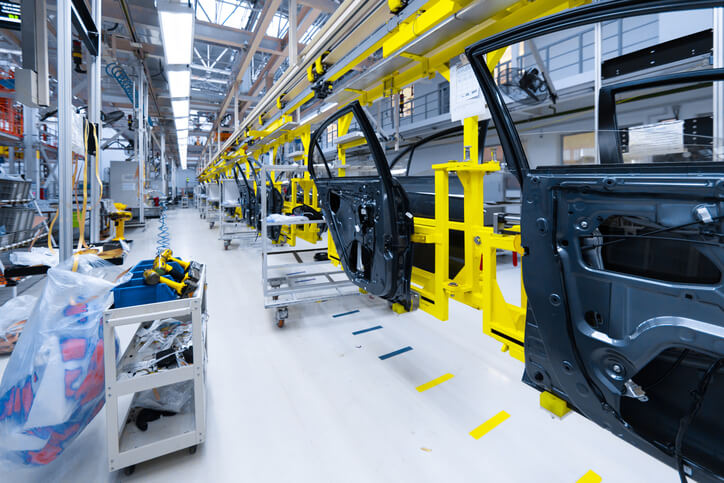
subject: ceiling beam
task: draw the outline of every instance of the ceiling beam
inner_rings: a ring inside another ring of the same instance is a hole
[[[332,13],[336,10],[339,5],[331,0],[298,0],[299,4],[305,5],[321,11],[325,13]]]
[[[288,55],[288,44],[287,42],[281,55],[271,57],[254,83],[247,93],[258,100],[258,94],[264,84],[263,82],[266,75],[274,75],[281,64]],[[311,7],[305,15],[303,9],[302,13],[303,19],[298,24],[298,32],[303,33],[311,26],[322,13]],[[248,107],[249,103],[245,101],[240,107],[239,112],[243,114]],[[285,38],[288,43],[288,32]]]
[[[265,33],[282,0],[272,0],[264,3],[257,26],[248,48],[244,53],[237,72],[235,79],[222,104],[206,143],[208,145],[212,134],[218,127],[228,107],[233,99],[235,92],[238,88],[240,82],[249,66],[254,55],[265,36]]]
[[[247,47],[255,37],[257,33],[245,30],[203,21],[197,19],[195,24],[194,35],[195,40],[228,47],[232,47],[241,50]],[[280,39],[271,36],[263,35],[263,37],[259,42],[257,50],[265,53],[275,54],[281,52],[281,43]]]

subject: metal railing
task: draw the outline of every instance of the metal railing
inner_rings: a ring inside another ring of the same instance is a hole
[[[579,31],[571,35],[544,46],[536,45],[549,75],[553,80],[570,75],[572,71],[580,74],[587,70],[585,66],[589,62],[592,71],[594,61],[595,27],[590,27]],[[647,27],[658,24],[658,18],[654,18],[643,23],[630,25],[626,28],[621,19],[603,24],[602,33],[602,57],[605,59],[619,56],[647,45],[652,45],[658,42],[658,33],[643,38],[638,37],[626,42],[627,34],[635,32],[645,32]],[[527,68],[536,66],[536,62],[532,53],[527,52],[515,63],[511,60],[500,62],[496,68],[495,76],[498,83],[509,80],[509,72],[519,66]],[[570,62],[564,63],[556,62],[570,57]],[[613,46],[608,48],[612,42]]]

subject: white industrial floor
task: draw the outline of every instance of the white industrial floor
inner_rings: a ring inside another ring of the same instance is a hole
[[[362,296],[290,308],[286,328],[276,328],[273,311],[263,309],[260,249],[234,245],[225,252],[216,227],[212,231],[194,208],[169,210],[171,245],[176,254],[208,265],[209,303],[208,346],[208,439],[193,456],[184,451],[137,466],[134,475],[108,474],[103,411],[58,460],[34,475],[0,473],[0,482],[28,481],[101,482],[105,481],[324,482],[576,482],[592,470],[606,482],[675,482],[676,472],[574,413],[559,420],[538,407],[539,393],[520,382],[523,364],[500,351],[500,344],[482,333],[481,313],[452,301],[450,321],[442,322],[420,311],[396,316],[385,304]],[[154,256],[158,220],[151,220],[145,230],[129,230],[128,237],[135,240],[128,264]],[[511,416],[478,440],[468,433],[503,410]],[[509,288],[513,299],[519,279],[516,271],[506,264],[499,276],[504,291]],[[415,387],[450,372],[455,377],[421,394]],[[382,361],[379,356],[409,346],[414,349]],[[378,325],[384,328],[355,336],[352,332]],[[332,315],[359,309],[358,313],[336,318]],[[129,341],[131,333],[121,333],[122,345]],[[8,357],[0,357],[0,373],[5,367]],[[591,473],[586,481],[598,481]]]

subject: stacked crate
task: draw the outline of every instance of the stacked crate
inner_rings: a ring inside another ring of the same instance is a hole
[[[23,206],[31,201],[30,194],[31,182],[18,178],[0,177],[0,250],[13,247],[32,239],[34,235],[33,224],[35,213],[34,209]]]

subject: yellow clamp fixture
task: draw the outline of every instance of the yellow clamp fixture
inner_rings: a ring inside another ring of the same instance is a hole
[[[324,60],[330,53],[329,51],[324,51],[307,69],[307,78],[310,83],[316,81],[319,77],[325,73],[328,67]]]
[[[396,14],[398,13],[407,6],[408,2],[407,0],[388,0],[388,5],[389,9],[392,14]]]
[[[285,107],[286,103],[284,100],[284,98],[285,94],[282,94],[276,98],[276,104],[278,109],[282,109]]]
[[[264,123],[264,113],[260,114],[259,113],[258,120],[260,127],[262,127]]]

